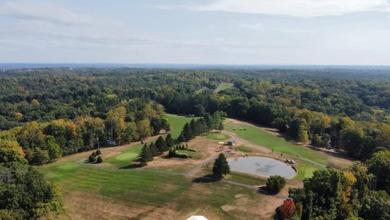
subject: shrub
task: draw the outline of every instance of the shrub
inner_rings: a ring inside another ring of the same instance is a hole
[[[102,157],[100,156],[98,156],[97,159],[96,163],[97,162],[98,163],[102,163],[103,161]]]
[[[276,175],[275,176],[271,176],[267,179],[266,186],[267,190],[271,193],[277,194],[278,193],[283,189],[286,184],[286,179],[280,176]]]
[[[96,156],[95,156],[92,154],[91,154],[88,159],[90,163],[94,163],[96,160]]]
[[[96,155],[101,155],[101,151],[99,149],[96,151]]]

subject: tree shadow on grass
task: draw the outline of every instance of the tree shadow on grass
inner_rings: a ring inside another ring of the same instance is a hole
[[[134,169],[144,167],[139,163],[134,163],[130,164],[126,166],[121,167],[118,169]]]
[[[203,176],[199,177],[198,177],[192,180],[193,183],[208,183],[217,182],[221,180],[222,179],[216,178],[212,175],[210,174],[206,175]]]
[[[266,186],[261,186],[259,187],[258,188],[257,192],[262,194],[269,195],[276,195],[272,193],[267,190]]]

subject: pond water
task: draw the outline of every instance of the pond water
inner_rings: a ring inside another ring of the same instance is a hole
[[[248,157],[243,157],[231,159],[228,159],[229,166],[231,171],[235,171],[268,177],[273,175],[277,175],[282,176],[288,179],[293,178],[296,174],[295,170],[289,165],[283,162],[270,158],[264,157],[250,156]]]

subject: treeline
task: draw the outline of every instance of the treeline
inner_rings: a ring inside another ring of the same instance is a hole
[[[276,210],[275,219],[373,219],[384,220],[390,218],[390,199],[389,195],[390,191],[390,178],[388,174],[390,171],[390,151],[381,151],[376,153],[368,160],[366,164],[356,163],[346,171],[330,170],[315,171],[313,177],[304,180],[304,188],[290,188],[289,196],[293,201],[286,202]]]
[[[168,112],[189,113],[213,112],[217,110],[227,111],[229,99],[242,97],[249,99],[254,98],[259,101],[269,104],[274,104],[325,113],[334,116],[347,116],[359,121],[376,121],[389,122],[390,109],[389,72],[377,70],[345,70],[339,69],[329,70],[238,70],[177,70],[155,69],[76,69],[54,68],[52,69],[17,70],[8,70],[0,73],[0,102],[2,106],[0,110],[0,129],[8,129],[30,121],[50,121],[62,118],[74,119],[81,115],[89,115],[102,118],[110,108],[129,98],[141,98],[164,101],[163,105],[167,108]],[[212,93],[221,82],[234,83],[233,88],[219,92],[224,98],[228,98],[227,102],[217,96],[193,95],[199,93]]]
[[[7,129],[22,125],[30,121],[47,122],[60,119],[69,119],[73,121],[85,115],[105,120],[109,110],[131,99],[152,100],[163,105],[168,112],[186,115],[191,114],[202,117],[209,113],[219,111],[224,112],[227,116],[277,128],[283,132],[287,132],[294,140],[310,143],[315,146],[344,150],[351,156],[361,159],[367,158],[374,152],[383,148],[390,149],[389,142],[385,137],[389,137],[390,107],[390,75],[384,71],[362,70],[276,70],[175,70],[153,69],[37,69],[35,70],[9,70],[1,73],[0,102],[0,129]],[[232,83],[232,87],[215,92],[216,87],[222,82]],[[137,115],[129,116],[137,119]]]
[[[205,114],[205,116],[196,120],[192,119],[190,123],[185,124],[181,133],[179,136],[178,141],[181,142],[187,142],[195,137],[200,135],[205,132],[208,132],[214,129],[219,130],[223,130],[224,126],[223,125],[223,116],[222,118],[223,113],[217,111],[212,114],[212,115],[208,113]]]
[[[165,139],[161,136],[157,139],[155,143],[153,141],[149,144],[145,143],[143,147],[139,156],[139,161],[141,166],[146,166],[148,162],[152,161],[155,156],[157,156],[161,155],[165,152],[167,151],[174,145],[175,141],[172,137],[171,134],[168,134]]]
[[[49,219],[53,219],[56,214],[62,211],[62,200],[58,193],[50,182],[46,181],[44,176],[40,173],[35,168],[28,165],[26,159],[22,157],[17,148],[9,148],[9,146],[0,141],[0,219],[39,219],[44,218]]]
[[[61,119],[45,123],[40,123],[35,121],[29,122],[23,126],[7,131],[2,131],[3,137],[0,136],[1,141],[5,147],[17,149],[20,146],[23,150],[25,157],[30,164],[41,164],[49,162],[63,156],[100,147],[125,144],[130,142],[139,140],[146,137],[159,134],[160,130],[170,131],[168,120],[163,117],[164,111],[163,106],[150,101],[146,101],[135,99],[121,103],[107,112],[104,119],[98,117],[84,116],[79,116],[75,120]]]

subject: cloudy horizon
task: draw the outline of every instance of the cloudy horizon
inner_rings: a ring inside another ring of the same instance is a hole
[[[149,63],[172,64],[271,65],[390,65],[390,0],[330,0],[325,2],[317,0],[259,0],[253,1],[231,0],[206,0],[188,1],[168,0],[132,1],[119,0],[114,2],[106,0],[54,1],[43,0],[25,1],[0,1],[0,63]]]

